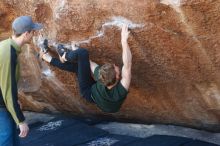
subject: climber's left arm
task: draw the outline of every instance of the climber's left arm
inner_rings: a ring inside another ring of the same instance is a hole
[[[94,73],[94,72],[96,68],[96,67],[100,66],[98,64],[90,60],[90,68],[93,75]]]

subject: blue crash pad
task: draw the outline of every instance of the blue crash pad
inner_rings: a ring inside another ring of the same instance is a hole
[[[79,122],[72,119],[56,119],[46,123],[43,125],[31,130],[28,137],[21,141],[22,145],[23,146],[70,146],[87,142],[92,140],[98,137],[106,135],[108,133],[100,129],[93,127],[87,125]]]
[[[142,140],[134,142],[130,144],[127,145],[130,146],[189,146],[189,144],[192,144],[192,146],[216,146],[218,145],[203,142],[201,141],[196,141],[192,139],[188,138],[172,136],[160,135],[153,135],[155,136],[148,137]]]

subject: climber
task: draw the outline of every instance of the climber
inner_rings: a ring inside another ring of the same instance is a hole
[[[18,99],[18,91],[17,84],[19,77],[19,63],[18,56],[21,51],[21,47],[25,44],[30,42],[34,34],[35,30],[39,30],[42,28],[42,24],[35,23],[31,20],[33,19],[29,16],[20,16],[15,19],[12,24],[13,33],[11,38],[5,40],[0,42],[0,146],[19,146],[20,144],[18,136],[22,137],[22,138],[27,136],[29,129],[28,125],[25,121],[25,118],[22,112]],[[16,125],[17,124],[20,130],[20,134],[18,135]]]
[[[86,49],[79,48],[75,50],[65,50],[62,46],[58,48],[59,60],[51,57],[48,53],[40,52],[40,55],[42,59],[48,62],[52,65],[57,67],[61,69],[76,73],[79,82],[80,92],[83,97],[87,100],[91,102],[96,104],[102,111],[111,113],[119,111],[120,108],[128,93],[128,90],[130,85],[131,77],[132,55],[127,41],[129,34],[128,27],[127,25],[123,25],[121,34],[122,54],[123,65],[121,74],[120,76],[120,71],[119,67],[113,64],[108,63],[101,66],[90,60],[89,59],[89,55]],[[93,78],[91,75],[92,72]]]

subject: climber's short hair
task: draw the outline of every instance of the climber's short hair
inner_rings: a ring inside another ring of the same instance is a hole
[[[114,65],[109,63],[105,63],[107,64],[102,65],[99,70],[98,80],[104,85],[106,86],[110,86],[115,84],[116,80],[116,73]]]

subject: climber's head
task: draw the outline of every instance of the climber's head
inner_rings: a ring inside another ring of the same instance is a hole
[[[120,78],[120,71],[119,67],[114,64],[111,64],[107,63],[105,64],[100,67],[99,74],[99,78],[98,78],[100,82],[106,86],[111,86],[117,83],[117,82]]]

